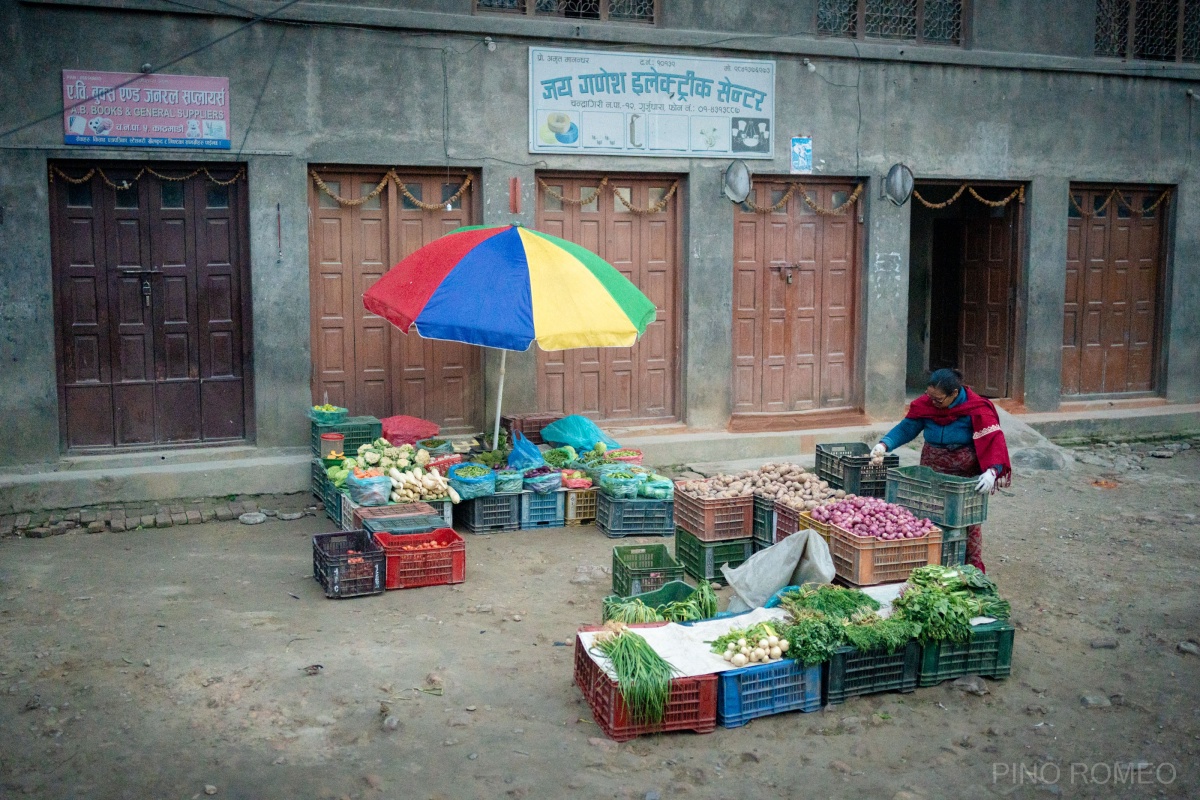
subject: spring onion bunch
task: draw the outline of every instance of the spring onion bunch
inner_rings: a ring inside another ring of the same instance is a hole
[[[795,592],[789,592],[781,597],[781,604],[787,611],[794,613],[803,610],[814,610],[836,619],[849,619],[852,615],[861,610],[877,611],[881,606],[878,602],[860,590],[829,585],[808,585]]]
[[[608,658],[617,677],[619,691],[627,707],[631,722],[635,724],[656,726],[662,723],[670,698],[671,680],[678,671],[649,646],[644,638],[620,623],[609,622],[595,638],[593,648]]]

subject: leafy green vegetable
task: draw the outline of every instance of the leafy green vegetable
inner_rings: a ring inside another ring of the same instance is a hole
[[[639,599],[631,598],[627,600],[605,601],[604,613],[605,619],[628,624],[665,621],[657,609],[646,605]]]
[[[779,629],[779,635],[789,641],[791,645],[787,654],[806,666],[810,666],[828,661],[841,643],[843,635],[842,630],[843,626],[820,611],[801,608],[792,612],[793,622]]]
[[[976,615],[977,605],[966,592],[947,592],[933,586],[917,586],[910,584],[892,604],[895,613],[919,626],[918,639],[923,643],[945,640],[964,643],[972,637],[970,619]]]
[[[880,604],[860,590],[829,585],[809,586],[802,587],[798,592],[791,592],[780,597],[781,605],[795,616],[799,610],[816,610],[836,619],[848,619],[858,611],[864,609],[876,611],[880,608]]]
[[[864,652],[881,651],[892,653],[916,637],[919,629],[915,622],[899,617],[880,618],[874,611],[864,610],[856,613],[844,626],[843,635],[846,643]]]
[[[549,450],[542,455],[546,463],[560,470],[576,460],[576,451],[570,446],[563,447]]]
[[[651,648],[644,638],[633,631],[610,622],[606,631],[598,634],[594,641],[594,648],[610,660],[618,682],[618,688],[626,704],[631,720],[635,724],[659,725],[662,721],[670,698],[671,680],[678,671]]]

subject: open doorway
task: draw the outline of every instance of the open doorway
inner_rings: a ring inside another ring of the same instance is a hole
[[[964,381],[983,396],[995,398],[1019,397],[1015,342],[1018,325],[1017,285],[1021,255],[1019,232],[1022,205],[1019,185],[973,184],[963,190],[957,185],[919,182],[916,193],[925,202],[914,200],[911,237],[908,348],[906,380],[910,392],[921,392],[928,372],[943,367],[956,367],[964,373]]]

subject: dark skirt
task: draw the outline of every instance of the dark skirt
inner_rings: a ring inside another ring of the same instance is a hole
[[[932,446],[926,442],[921,453],[920,464],[931,468],[940,473],[961,477],[978,477],[982,472],[974,446],[964,446],[952,449]],[[982,558],[982,534],[980,525],[968,526],[967,535],[966,562],[978,568],[982,571],[986,571]]]

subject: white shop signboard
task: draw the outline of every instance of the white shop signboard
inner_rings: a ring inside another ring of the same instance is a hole
[[[618,155],[773,158],[776,65],[773,61],[682,57],[666,55],[530,47],[529,149],[531,153],[578,153]]]

